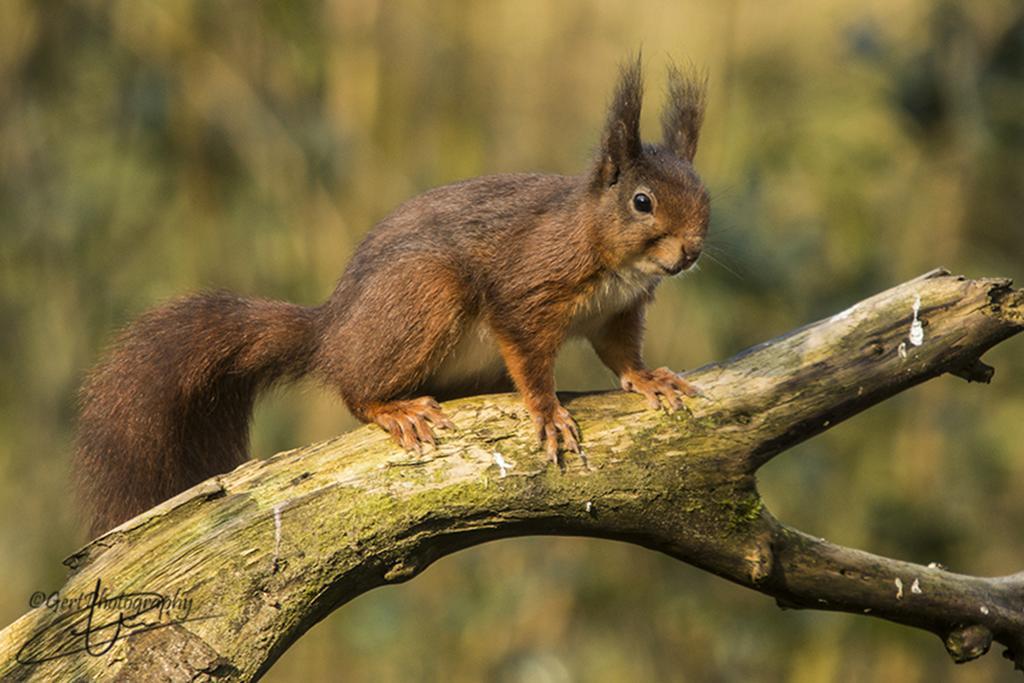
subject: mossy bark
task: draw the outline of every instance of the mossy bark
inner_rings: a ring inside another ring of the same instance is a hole
[[[1024,328],[1024,296],[1003,279],[969,280],[936,271],[859,303],[842,313],[686,375],[705,394],[673,416],[648,410],[641,397],[616,393],[562,397],[582,428],[586,460],[570,459],[564,472],[547,464],[538,452],[529,419],[517,396],[482,396],[446,405],[459,430],[419,458],[400,451],[377,428],[365,427],[332,440],[250,463],[199,485],[99,537],[67,560],[71,573],[60,593],[71,599],[100,587],[110,596],[151,592],[192,602],[166,605],[163,611],[99,605],[90,610],[36,608],[0,633],[0,678],[15,680],[135,680],[256,679],[306,630],[338,606],[375,587],[412,578],[438,557],[489,540],[529,534],[581,535],[624,540],[655,549],[776,598],[784,606],[866,613],[936,632],[958,662],[984,654],[993,638],[1007,645],[1019,666],[1024,660],[1024,574],[990,579],[964,576],[839,547],[779,524],[766,509],[756,489],[755,471],[777,453],[902,390],[945,372],[987,381],[992,372],[977,359],[985,350]]]

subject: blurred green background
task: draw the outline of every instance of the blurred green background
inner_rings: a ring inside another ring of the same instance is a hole
[[[697,163],[714,196],[712,255],[695,274],[663,284],[650,316],[648,361],[683,368],[722,358],[941,264],[963,274],[1024,277],[1024,8],[1018,0],[876,0],[669,2],[358,0],[265,2],[1,0],[0,10],[0,380],[0,625],[24,613],[31,591],[57,589],[65,574],[60,560],[85,541],[67,491],[76,386],[116,328],[166,298],[209,286],[312,304],[327,296],[361,236],[399,202],[424,189],[468,176],[507,171],[580,172],[590,160],[619,61],[643,46],[649,86],[643,125],[654,136],[669,56],[708,68],[712,92]],[[546,538],[499,542],[442,560],[410,584],[375,591],[334,612],[283,656],[267,680],[449,681],[1018,681],[997,653],[958,668],[930,636],[866,617],[779,611],[770,600],[648,551],[611,542]],[[919,562],[939,561],[958,571],[991,575],[1024,569],[1024,340],[1015,339],[988,354],[998,373],[989,388],[945,377],[895,398],[777,459],[762,474],[767,504],[784,520],[830,540]],[[253,434],[258,458],[352,428],[355,423],[335,398],[310,385],[280,391],[259,404]],[[561,388],[610,388],[614,382],[588,348],[566,349],[558,367]]]

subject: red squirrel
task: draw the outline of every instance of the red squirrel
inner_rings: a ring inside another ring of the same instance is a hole
[[[453,426],[436,400],[515,388],[521,394],[548,458],[559,463],[561,451],[580,453],[579,428],[555,395],[554,368],[557,351],[568,337],[585,337],[625,390],[642,393],[653,407],[677,408],[697,390],[667,368],[648,370],[641,356],[644,314],[659,280],[690,268],[700,255],[709,220],[709,196],[692,165],[704,112],[704,82],[671,66],[661,144],[642,144],[639,128],[643,85],[639,58],[624,65],[608,113],[597,159],[582,175],[514,174],[479,177],[431,190],[402,204],[367,233],[329,299],[314,308],[217,292],[178,299],[144,314],[122,331],[106,358],[89,374],[83,386],[74,467],[76,485],[95,535],[207,478],[230,470],[247,459],[249,423],[256,394],[275,383],[310,375],[336,390],[357,419],[378,424],[408,450],[435,443],[434,429]]]

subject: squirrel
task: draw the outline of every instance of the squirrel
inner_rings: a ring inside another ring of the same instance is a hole
[[[555,395],[554,367],[557,351],[568,337],[585,337],[625,390],[644,394],[652,408],[681,409],[683,396],[697,396],[697,389],[668,369],[647,370],[641,354],[645,310],[660,279],[691,268],[701,252],[710,216],[709,194],[692,166],[704,113],[706,81],[670,65],[662,144],[644,144],[639,129],[643,83],[639,57],[622,65],[595,161],[582,175],[512,174],[479,177],[434,189],[405,202],[372,229],[358,247],[329,299],[315,308],[212,291],[178,299],[144,314],[123,330],[103,360],[88,375],[82,385],[73,479],[94,536],[201,481],[232,469],[248,459],[249,423],[256,395],[276,383],[309,375],[334,388],[357,419],[379,425],[407,450],[435,443],[434,429],[453,427],[437,400],[516,389],[524,400],[547,458],[561,465],[561,452],[581,453],[579,427]]]

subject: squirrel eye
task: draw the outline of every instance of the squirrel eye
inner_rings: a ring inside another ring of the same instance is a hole
[[[651,213],[653,209],[653,205],[650,197],[646,194],[641,192],[634,195],[633,200],[633,206],[638,212],[645,213]]]

